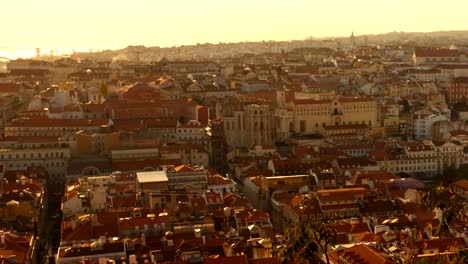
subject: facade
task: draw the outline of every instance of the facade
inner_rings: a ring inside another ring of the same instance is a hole
[[[27,119],[23,118],[21,119],[13,119],[5,128],[5,136],[63,136],[69,134],[74,134],[81,130],[100,131],[101,126],[109,124],[107,119],[33,119]]]
[[[377,103],[374,98],[366,98],[340,98],[332,100],[297,100],[293,101],[294,117],[293,131],[296,133],[307,134],[321,133],[325,132],[327,126],[357,125],[362,124],[372,128],[378,126],[377,118],[378,114]]]
[[[121,144],[120,139],[120,132],[112,132],[107,129],[107,127],[101,127],[100,131],[95,131],[83,130],[76,132],[76,141],[77,149],[79,154],[101,154],[110,152],[112,149],[119,148]]]
[[[439,160],[440,164],[439,165],[441,174],[445,169],[450,168],[455,168],[455,169],[459,168],[463,161],[464,147],[459,141],[453,141],[444,141],[440,142],[434,141],[434,145],[435,145],[439,154]]]
[[[244,106],[241,111],[234,111],[233,116],[229,117],[223,117],[225,134],[227,143],[230,146],[244,147],[254,145],[270,145],[274,143],[274,137],[275,133],[274,126],[274,114],[270,109],[269,105],[248,104]]]
[[[58,143],[57,137],[40,137],[36,138],[20,137],[9,137],[0,142],[0,163],[4,166],[5,170],[25,170],[30,167],[43,167],[48,170],[50,176],[65,176],[67,172],[68,164],[71,157],[70,150],[68,146]]]
[[[431,139],[432,137],[434,124],[440,121],[446,121],[447,117],[444,115],[426,110],[422,110],[413,114],[414,130],[414,136],[416,140]]]
[[[466,62],[468,60],[468,56],[464,53],[457,50],[441,49],[416,49],[413,54],[412,61],[414,65],[427,64],[453,64]]]
[[[449,83],[449,85],[447,91],[447,100],[449,104],[453,104],[459,102],[466,102],[468,98],[468,77],[459,77],[452,79]]]

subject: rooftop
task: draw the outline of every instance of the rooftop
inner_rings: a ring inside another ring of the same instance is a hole
[[[149,171],[145,172],[138,172],[136,173],[138,182],[141,183],[161,182],[168,182],[168,178],[166,172],[164,171]]]

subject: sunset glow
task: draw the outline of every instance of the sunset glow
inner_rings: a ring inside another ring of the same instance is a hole
[[[62,48],[109,49],[121,48],[131,45],[160,46],[189,45],[199,43],[238,42],[247,41],[303,39],[309,37],[348,36],[353,29],[356,35],[385,33],[393,31],[422,32],[429,31],[466,29],[466,13],[468,2],[461,0],[434,1],[430,0],[405,1],[401,0],[387,1],[364,0],[356,1],[339,0],[321,1],[300,0],[286,1],[269,1],[263,0],[253,1],[239,0],[235,1],[191,0],[157,1],[140,0],[130,1],[93,1],[89,0],[73,1],[45,0],[41,1],[27,0],[2,2],[3,13],[0,17],[3,32],[0,41],[0,51],[10,57],[34,56],[36,47],[41,47],[44,53],[50,53],[45,47]],[[1,47],[10,47],[29,51],[11,54]]]

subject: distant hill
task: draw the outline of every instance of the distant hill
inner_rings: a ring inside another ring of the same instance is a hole
[[[356,40],[360,41],[364,40],[370,43],[378,43],[383,44],[392,43],[406,44],[404,43],[412,42],[417,45],[428,45],[441,46],[455,44],[468,44],[468,30],[454,30],[452,31],[445,31],[423,32],[413,32],[395,31],[382,34],[371,34],[363,35],[355,34]],[[349,39],[349,35],[348,37],[328,37],[322,38],[310,37],[306,39],[310,40],[344,40]]]
[[[78,53],[73,56],[80,57],[84,57],[101,60],[116,60],[137,61],[144,62],[157,61],[164,57],[171,59],[193,59],[197,60],[214,59],[221,59],[225,57],[237,56],[244,53],[257,54],[267,52],[275,52],[288,51],[296,48],[311,47],[327,47],[332,48],[345,47],[351,45],[350,36],[346,37],[326,37],[322,38],[310,37],[303,40],[256,42],[222,43],[216,44],[207,43],[192,45],[186,45],[170,47],[159,47],[129,46],[123,49],[117,50],[106,50],[92,53],[86,52]],[[455,44],[461,44],[468,45],[468,30],[456,30],[452,31],[418,32],[398,32],[396,31],[383,34],[373,34],[363,35],[355,34],[355,45],[409,45],[413,46],[446,47]],[[229,49],[233,52],[224,52]]]

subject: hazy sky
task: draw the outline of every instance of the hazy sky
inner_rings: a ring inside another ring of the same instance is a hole
[[[320,1],[314,0],[183,0],[1,0],[0,9],[0,48],[34,49],[34,47],[87,49],[120,48],[130,45],[161,46],[169,46],[210,42],[239,42],[243,41],[304,39],[309,36],[321,37],[328,36],[348,36],[353,29],[356,35],[394,31],[428,31],[468,29],[468,21],[467,16],[468,0],[324,0]]]

